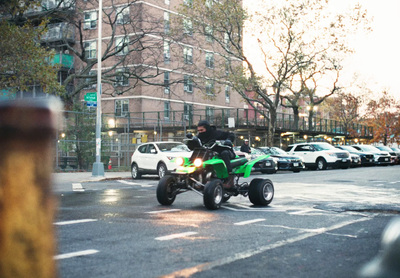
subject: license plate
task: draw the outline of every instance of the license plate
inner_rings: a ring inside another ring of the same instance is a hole
[[[347,162],[347,159],[342,159],[342,162]]]
[[[298,167],[299,165],[300,164],[296,162],[294,163],[293,164],[294,167]]]
[[[389,159],[387,158],[385,158],[385,161],[389,161]]]

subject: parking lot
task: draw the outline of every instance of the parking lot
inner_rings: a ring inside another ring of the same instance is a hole
[[[319,171],[305,171],[300,173],[282,172],[271,175],[255,175],[271,179],[275,186],[275,198],[269,207],[254,207],[246,197],[233,197],[219,211],[209,211],[204,208],[200,195],[189,192],[178,196],[172,207],[160,206],[155,197],[155,189],[158,182],[156,176],[144,176],[141,180],[120,179],[80,183],[83,191],[56,191],[60,204],[56,225],[58,232],[59,252],[57,259],[62,277],[133,277],[167,277],[213,277],[217,276],[250,277],[282,276],[287,277],[354,277],[359,268],[375,256],[379,250],[381,233],[386,225],[400,210],[398,199],[400,188],[398,166]]]

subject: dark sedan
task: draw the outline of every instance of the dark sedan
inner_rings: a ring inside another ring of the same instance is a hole
[[[336,146],[336,148],[348,151],[351,154],[356,154],[360,156],[361,160],[361,166],[371,166],[375,164],[374,160],[374,156],[373,153],[365,152],[357,149],[351,146],[345,145],[339,145],[341,146]]]
[[[295,172],[300,172],[305,166],[302,158],[298,156],[290,155],[281,149],[276,147],[260,147],[259,149],[265,153],[270,155],[278,159],[278,169],[281,170],[287,170]]]
[[[263,159],[255,164],[252,170],[254,172],[260,172],[266,174],[273,174],[277,172],[278,168],[278,166],[277,159],[273,157],[269,157],[264,159]],[[240,151],[240,147],[235,146],[234,149],[236,155],[240,156],[245,157],[249,160],[258,158],[260,156],[267,155],[262,151],[260,150],[255,148],[251,148],[251,153],[249,154]]]

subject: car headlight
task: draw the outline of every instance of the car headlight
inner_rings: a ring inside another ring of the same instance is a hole
[[[195,167],[199,168],[200,167],[201,167],[203,162],[202,159],[198,158],[196,158],[193,163]]]
[[[175,164],[178,166],[182,166],[184,163],[184,159],[181,157],[177,157],[175,160]]]

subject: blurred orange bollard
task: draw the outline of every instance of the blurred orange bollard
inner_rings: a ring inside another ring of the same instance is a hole
[[[54,150],[54,144],[57,122],[57,116],[62,107],[59,99],[49,99],[37,101],[31,99],[14,101],[0,102],[0,231],[0,277],[57,277],[57,271],[54,257],[56,250],[56,243],[53,223],[56,206],[56,200],[52,192],[51,183],[51,175],[53,170]]]
[[[112,162],[110,157],[108,164],[108,170],[111,170],[112,168]]]

